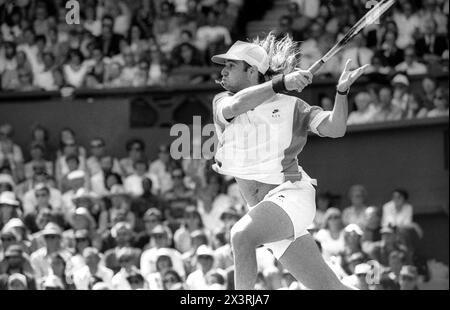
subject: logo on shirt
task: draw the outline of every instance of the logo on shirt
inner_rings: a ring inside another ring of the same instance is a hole
[[[272,118],[280,118],[279,109],[274,109],[276,110],[273,110],[272,114]]]

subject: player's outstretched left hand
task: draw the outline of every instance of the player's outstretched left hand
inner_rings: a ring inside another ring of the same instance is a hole
[[[349,70],[351,61],[351,59],[348,59],[345,66],[344,70],[339,80],[337,87],[338,91],[342,92],[346,92],[352,85],[361,75],[365,73],[366,69],[371,65],[365,65],[355,70]]]

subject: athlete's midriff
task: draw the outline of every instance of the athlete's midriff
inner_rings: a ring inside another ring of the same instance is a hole
[[[242,194],[244,198],[250,207],[252,207],[256,205],[263,200],[263,199],[270,191],[279,186],[280,185],[269,184],[258,182],[259,181],[241,179],[239,178],[235,178]]]

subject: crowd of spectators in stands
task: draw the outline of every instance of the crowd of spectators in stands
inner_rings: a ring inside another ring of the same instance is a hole
[[[216,78],[217,69],[211,68],[211,55],[221,51],[231,44],[231,34],[243,0],[180,0],[176,1],[80,0],[80,24],[67,24],[65,16],[71,12],[65,7],[66,1],[55,0],[51,1],[32,0],[19,2],[7,0],[0,2],[0,61],[1,91],[58,90],[66,87],[73,88],[91,88],[136,87],[178,84],[196,84]]]
[[[51,144],[50,133],[44,126],[34,126],[26,154],[14,141],[14,133],[11,124],[0,124],[0,289],[59,289],[72,290],[139,289],[162,290],[193,289],[233,289],[233,259],[229,238],[230,228],[246,211],[246,205],[234,180],[218,175],[211,170],[211,162],[205,159],[191,159],[173,160],[166,145],[160,147],[157,159],[150,161],[146,158],[146,144],[137,138],[126,142],[127,156],[121,159],[112,157],[102,138],[93,137],[87,149],[80,145],[74,132],[69,127],[60,132],[58,148]],[[360,184],[349,189],[350,206],[341,206],[336,197],[328,192],[317,195],[317,215],[309,230],[316,238],[326,261],[344,283],[363,289],[407,289],[448,288],[448,267],[422,255],[418,249],[418,243],[423,235],[422,229],[413,221],[414,208],[409,201],[407,190],[395,189],[392,193],[392,199],[381,206],[371,206],[367,190]],[[258,248],[258,289],[304,289],[264,248]]]
[[[0,2],[0,71],[2,91],[57,90],[68,88],[100,88],[158,86],[196,84],[216,80],[219,69],[211,64],[210,58],[213,54],[225,51],[236,36],[236,23],[243,0],[197,0],[141,1],[85,0],[79,1],[81,11],[80,24],[66,24],[65,1],[55,0],[50,1],[30,0],[17,2],[5,0]],[[401,72],[411,76],[430,73],[445,67],[448,74],[448,0],[401,0],[377,25],[367,28],[364,33],[348,44],[344,51],[329,61],[321,70],[320,75],[335,77],[341,73],[345,60],[351,58],[355,67],[368,63],[372,64],[370,78],[389,77],[396,73]],[[301,43],[301,67],[307,68],[323,55],[369,8],[366,0],[340,1],[290,0],[286,14],[280,18],[280,27],[274,31],[280,36],[288,34]]]

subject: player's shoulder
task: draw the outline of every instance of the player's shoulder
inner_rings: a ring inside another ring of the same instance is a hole
[[[226,98],[231,97],[234,95],[230,92],[228,91],[224,91],[220,93],[218,93],[218,94],[214,96],[213,101],[214,102],[216,102],[220,100]]]

